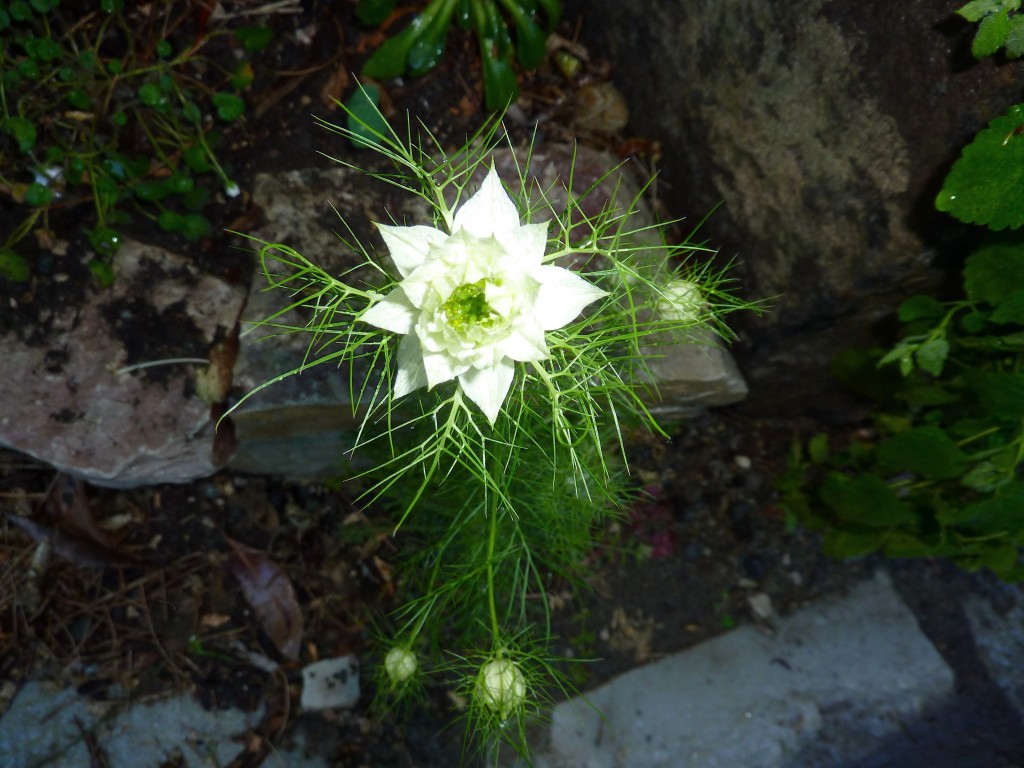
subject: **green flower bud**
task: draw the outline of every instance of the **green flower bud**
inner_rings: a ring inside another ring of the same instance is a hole
[[[414,653],[404,648],[396,647],[390,650],[384,659],[384,668],[393,684],[403,683],[410,679],[416,672],[418,668],[418,661]]]
[[[487,663],[479,671],[476,687],[476,694],[485,705],[498,712],[502,719],[506,718],[510,713],[521,706],[525,702],[526,688],[525,678],[517,665],[509,659],[498,658]]]

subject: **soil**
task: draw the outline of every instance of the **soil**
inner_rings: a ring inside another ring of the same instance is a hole
[[[389,566],[395,547],[381,522],[365,517],[340,486],[224,473],[189,484],[115,491],[78,485],[36,461],[0,453],[0,495],[7,511],[37,520],[46,515],[63,533],[45,565],[29,566],[41,555],[36,536],[5,516],[0,535],[0,680],[5,684],[42,676],[57,679],[99,699],[116,687],[143,694],[190,688],[208,707],[265,707],[266,717],[235,766],[258,766],[274,747],[301,732],[338,766],[458,765],[460,740],[453,701],[445,687],[430,688],[425,702],[405,718],[371,715],[372,684],[365,685],[360,707],[334,717],[296,716],[302,664],[283,657],[237,586],[241,546],[267,554],[293,585],[304,623],[299,657],[306,661],[351,652],[368,655],[373,646],[371,623],[401,597],[401,582]],[[558,654],[599,660],[573,667],[575,684],[586,689],[617,673],[693,645],[743,622],[756,622],[769,633],[773,619],[824,593],[842,588],[870,568],[868,563],[840,565],[823,559],[815,534],[788,527],[775,488],[794,434],[807,436],[820,426],[793,420],[777,421],[738,405],[696,415],[679,425],[670,441],[638,436],[631,445],[633,471],[650,496],[598,537],[608,545],[594,551],[589,594],[567,593],[557,608]],[[316,151],[345,152],[309,115],[339,117],[329,97],[350,92],[338,84],[357,69],[380,37],[355,23],[352,4],[309,2],[298,13],[270,16],[276,43],[257,63],[250,116],[229,133],[223,160],[244,190],[255,173],[326,163]],[[541,139],[575,137],[651,165],[658,159],[655,143],[603,130],[621,121],[586,113],[586,105],[613,65],[591,55],[580,76],[569,79],[546,65],[522,80],[523,99],[511,111],[508,125],[525,136],[539,120]],[[409,110],[448,147],[456,146],[482,122],[480,70],[475,38],[455,30],[439,69],[419,79],[384,83],[385,105],[394,116]],[[28,290],[0,280],[0,322],[24,328],[25,337],[45,339],[41,308],[70,300],[90,281],[86,269],[58,282],[41,273]],[[247,281],[240,262],[222,259],[230,250],[226,238],[217,236],[192,249],[200,263]],[[216,228],[244,229],[260,218],[244,197],[209,211]],[[158,353],[139,350],[140,359],[159,357],[160,331],[173,335],[175,328],[157,322],[147,335]],[[580,19],[565,19],[558,33],[571,42]],[[134,236],[166,243],[168,236],[140,228]],[[53,224],[76,232],[71,211]]]

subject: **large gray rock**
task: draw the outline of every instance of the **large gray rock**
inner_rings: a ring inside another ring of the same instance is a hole
[[[954,675],[927,638],[885,575],[855,587],[847,597],[817,603],[779,622],[773,635],[749,625],[677,654],[627,673],[586,694],[554,707],[547,748],[534,763],[542,768],[781,768],[785,766],[853,765],[881,743],[949,702],[954,695]]]
[[[674,212],[697,220],[719,205],[703,230],[713,243],[742,259],[746,296],[771,299],[772,309],[758,323],[746,323],[744,335],[753,348],[742,358],[756,398],[803,407],[835,350],[863,338],[873,321],[893,310],[901,298],[935,284],[927,266],[935,250],[949,247],[954,222],[932,208],[940,178],[976,129],[1020,99],[1022,69],[988,62],[973,63],[968,50],[973,29],[952,15],[958,3],[941,0],[870,0],[854,3],[825,0],[577,0],[568,4],[583,16],[589,51],[614,61],[613,77],[631,105],[627,133],[659,139],[664,153],[661,192]]]
[[[216,470],[213,454],[214,426],[210,418],[210,406],[195,393],[195,363],[175,362],[121,372],[132,366],[179,358],[205,360],[215,342],[231,333],[245,300],[245,290],[200,270],[190,258],[130,241],[124,243],[113,262],[116,279],[111,288],[84,288],[79,303],[46,307],[32,320],[25,307],[25,323],[2,334],[0,344],[5,374],[0,379],[0,445],[19,450],[94,484],[117,487],[188,481]]]

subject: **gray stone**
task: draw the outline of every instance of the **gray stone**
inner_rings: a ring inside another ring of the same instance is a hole
[[[204,710],[189,693],[134,705],[124,702],[97,702],[81,696],[71,689],[60,690],[48,684],[31,682],[22,687],[6,714],[0,720],[0,763],[7,768],[39,768],[43,766],[82,768],[93,765],[84,737],[91,734],[107,758],[110,768],[137,768],[161,765],[172,756],[180,755],[182,765],[192,768],[227,764],[240,755],[245,745],[238,737],[258,724],[262,716],[260,712],[245,713],[239,710]]]
[[[967,596],[962,603],[969,626],[977,656],[990,678],[1003,692],[1020,717],[1024,720],[1024,666],[1020,663],[1024,655],[1024,598],[1019,585],[1000,585],[1001,592],[1008,593],[1008,605],[997,610],[991,598],[975,594]]]
[[[954,676],[882,574],[856,587],[846,597],[816,604],[778,622],[774,636],[748,625],[678,654],[624,674],[582,697],[558,705],[553,712],[548,746],[536,763],[547,768],[736,768],[778,768],[811,745],[830,754],[820,765],[848,764],[867,753],[876,742],[899,733],[903,726],[946,704],[954,695]]]
[[[209,405],[194,393],[195,363],[181,362],[120,372],[130,366],[172,358],[205,359],[216,340],[233,329],[245,298],[244,290],[199,270],[189,258],[128,240],[114,258],[115,283],[108,289],[87,290],[82,305],[52,307],[47,319],[48,335],[41,340],[13,329],[0,338],[5,374],[0,380],[0,399],[5,405],[0,416],[0,444],[28,454],[94,484],[117,487],[186,481],[212,473],[216,468],[212,453],[214,432]]]

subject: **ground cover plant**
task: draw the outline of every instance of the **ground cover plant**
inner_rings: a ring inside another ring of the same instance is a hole
[[[51,211],[89,205],[88,239],[95,256],[90,267],[101,283],[113,279],[110,264],[129,222],[149,221],[159,229],[195,241],[214,233],[205,211],[220,195],[234,197],[240,190],[217,156],[224,127],[244,115],[244,93],[253,79],[252,57],[270,41],[270,28],[217,21],[187,3],[163,3],[134,7],[117,0],[101,0],[65,9],[58,0],[16,0],[0,5],[0,192],[18,207],[20,215],[0,239],[0,276],[24,282],[32,272],[22,242],[34,232],[36,241],[45,242],[68,236],[52,230]],[[225,51],[238,51],[239,57],[223,55]]]

